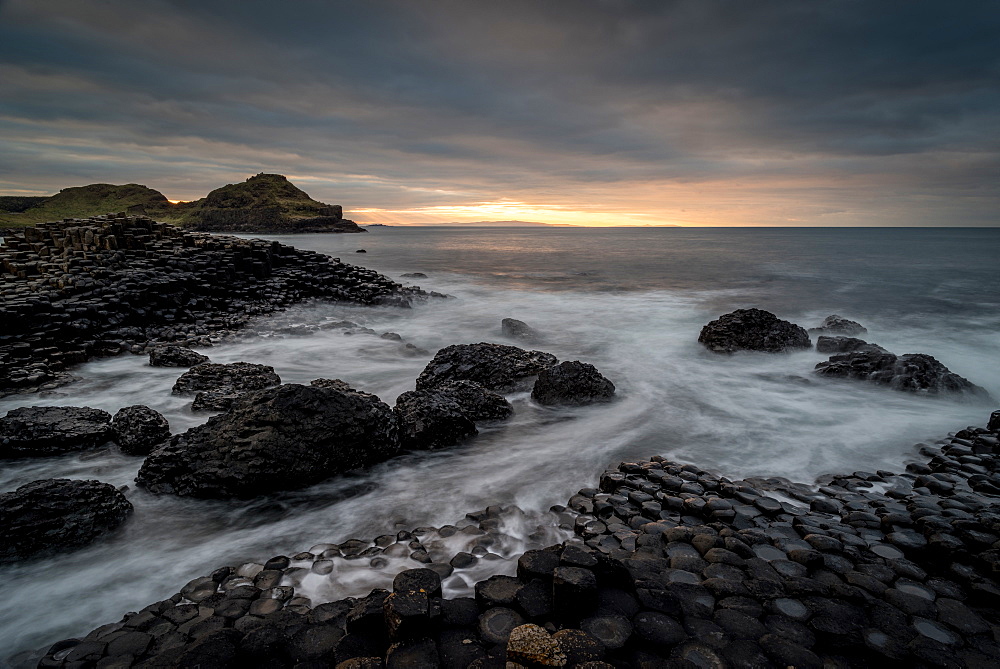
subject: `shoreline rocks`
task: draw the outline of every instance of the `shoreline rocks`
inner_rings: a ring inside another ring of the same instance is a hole
[[[497,666],[636,667],[661,665],[734,667],[915,666],[990,667],[1000,651],[996,638],[1000,526],[1000,412],[995,412],[987,428],[969,427],[935,445],[919,447],[924,460],[909,464],[904,472],[858,472],[820,478],[816,487],[775,478],[731,479],[663,458],[621,463],[552,511],[576,537],[518,555],[515,574],[479,579],[472,597],[449,597],[442,581],[469,562],[459,553],[448,566],[417,550],[409,557],[392,547],[416,540],[421,547],[430,536],[483,538],[482,529],[497,527],[499,509],[469,516],[479,527],[422,528],[368,541],[319,544],[295,556],[276,556],[265,563],[223,567],[186,585],[177,595],[78,638],[53,644],[42,666],[65,666],[69,661],[118,662],[125,666],[175,666],[212,660],[215,666],[237,666],[253,657],[276,668],[316,662],[346,666]],[[396,575],[391,589],[333,601],[311,600],[324,575],[337,573],[331,562],[369,559],[414,565]]]
[[[5,539],[0,544],[0,563],[10,562],[48,555],[89,544],[99,536],[116,528],[124,522],[133,509],[132,504],[112,485],[92,480],[46,479],[25,484],[14,491],[0,494],[0,531]]]
[[[114,440],[118,445],[122,452],[131,455],[147,455],[156,447],[168,440],[171,435],[168,421],[162,414],[144,405],[133,405],[121,409],[112,417],[111,428]]]
[[[154,344],[210,346],[218,334],[238,330],[259,314],[272,313],[302,300],[321,299],[358,303],[409,306],[411,300],[426,295],[417,288],[408,288],[373,271],[343,263],[334,258],[274,242],[194,232],[147,218],[122,214],[39,224],[6,237],[0,254],[0,394],[54,388],[73,379],[63,370],[87,360],[129,352],[139,354]]]
[[[248,498],[275,491],[297,489],[349,470],[383,461],[398,452],[398,438],[395,418],[390,408],[373,395],[339,388],[287,384],[245,394],[236,399],[228,412],[214,416],[205,423],[175,436],[167,443],[151,453],[140,468],[136,483],[151,492],[208,498]]]
[[[105,411],[88,407],[55,407],[33,406],[13,409],[0,419],[0,458],[58,455],[68,452],[93,448],[112,439],[111,415]]]
[[[858,335],[862,335],[868,332],[866,328],[859,323],[845,318],[835,314],[826,317],[819,327],[808,329],[809,334],[840,335],[851,337]]]
[[[477,383],[490,390],[503,392],[515,390],[528,385],[529,378],[559,362],[555,356],[539,351],[529,351],[513,346],[481,342],[474,344],[461,344],[448,346],[439,350],[417,378],[416,384],[417,390],[428,390],[450,381],[469,380]]]
[[[149,362],[150,366],[162,367],[184,367],[189,368],[204,363],[210,362],[210,358],[185,347],[170,345],[154,347],[150,352],[149,357]]]
[[[271,366],[244,362],[226,364],[204,363],[196,365],[180,376],[172,387],[171,394],[182,395],[196,393],[192,406],[192,411],[224,411],[230,409],[238,398],[249,391],[258,390],[280,384],[281,380]]]
[[[789,322],[779,319],[772,313],[754,308],[749,309],[739,309],[726,314],[704,326],[697,340],[713,352],[730,354],[741,350],[772,352],[783,352],[790,349],[811,348],[810,337],[804,328]]]
[[[863,380],[902,391],[934,395],[953,394],[989,399],[989,392],[950,370],[932,356],[924,354],[906,354],[898,356],[880,347],[862,342],[863,346],[847,352],[834,355],[827,361],[818,363],[815,368],[815,373],[825,377]]]
[[[583,405],[592,403],[609,401],[615,393],[615,386],[592,365],[578,361],[565,361],[540,372],[531,392],[531,398],[542,405]]]

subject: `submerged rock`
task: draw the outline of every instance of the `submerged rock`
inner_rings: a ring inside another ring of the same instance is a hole
[[[461,380],[441,384],[436,390],[448,396],[456,401],[464,414],[474,421],[492,421],[505,420],[511,417],[515,411],[509,401],[500,394],[487,389],[480,384],[473,381]]]
[[[832,356],[829,360],[816,364],[815,373],[825,377],[859,379],[905,391],[932,394],[967,394],[985,398],[990,396],[987,391],[950,370],[930,355],[922,354],[907,354],[898,356],[876,346],[874,350],[858,350]]]
[[[843,353],[861,350],[875,352],[889,352],[877,345],[869,343],[863,340],[851,337],[839,336],[819,336],[816,343],[816,351],[823,353]]]
[[[229,412],[212,417],[205,423],[173,437],[170,442],[152,453],[141,466],[136,482],[152,492],[211,498],[247,498],[275,491],[300,488],[349,470],[374,464],[393,456],[399,449],[396,424],[392,410],[374,395],[341,389],[289,384],[245,394],[237,400]]]
[[[418,390],[432,389],[448,381],[465,380],[474,381],[491,390],[498,391],[514,390],[525,385],[528,378],[559,362],[555,356],[539,351],[529,351],[513,346],[488,343],[452,345],[439,350],[418,377],[416,384]]]
[[[809,348],[811,344],[808,333],[803,328],[790,322],[779,319],[772,313],[754,308],[736,310],[708,323],[701,331],[698,341],[714,352],[731,353],[741,350],[772,352],[781,352],[788,349]]]
[[[244,362],[226,364],[206,363],[198,365],[181,375],[172,387],[172,394],[179,395],[205,390],[216,391],[241,392],[261,389],[279,384],[281,380],[272,367],[264,365]]]
[[[857,322],[847,319],[835,314],[826,317],[819,327],[809,329],[810,333],[853,336],[867,333],[867,329]]]
[[[578,361],[565,361],[540,372],[531,393],[532,398],[541,404],[550,405],[580,405],[610,400],[615,392],[615,385],[606,378],[592,365]]]
[[[112,485],[93,480],[48,479],[35,481],[22,486],[11,492],[0,494],[0,531],[5,539],[0,544],[0,562],[12,562],[31,557],[40,556],[88,544],[102,534],[119,526],[133,509],[132,504]]]
[[[521,339],[527,341],[533,341],[538,339],[538,332],[524,322],[513,318],[504,318],[501,322],[501,330],[503,335],[515,339]]]
[[[399,428],[399,436],[400,446],[405,449],[428,450],[451,446],[478,434],[475,424],[463,411],[458,402],[451,395],[435,390],[418,390],[403,393],[398,398],[394,410]]]
[[[149,364],[152,366],[163,367],[192,367],[210,361],[209,357],[182,346],[167,345],[165,346],[159,346],[151,350],[149,356]]]
[[[154,448],[170,438],[170,430],[168,420],[158,412],[144,405],[134,405],[120,409],[114,416],[111,423],[111,428],[116,442],[124,453],[132,455],[148,455]]]
[[[0,419],[0,457],[14,457],[52,455],[91,448],[111,440],[111,414],[102,410],[85,407],[52,407],[34,406],[13,409]]]

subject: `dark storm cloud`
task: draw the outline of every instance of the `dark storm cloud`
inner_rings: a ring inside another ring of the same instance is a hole
[[[317,178],[312,193],[353,206],[400,208],[511,197],[529,201],[571,192],[585,210],[613,191],[645,192],[648,209],[659,185],[702,184],[711,198],[720,188],[751,185],[758,202],[784,209],[809,200],[816,211],[855,208],[847,222],[927,223],[942,212],[972,224],[996,223],[1000,60],[993,37],[1000,26],[1000,10],[990,3],[734,2],[549,1],[545,2],[299,2],[19,0],[0,4],[0,189],[51,189],[83,181],[142,181],[173,195],[197,196],[214,186],[262,169]]]

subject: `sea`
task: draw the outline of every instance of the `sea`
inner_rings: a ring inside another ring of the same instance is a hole
[[[77,635],[176,593],[187,581],[219,567],[304,551],[318,543],[393,534],[399,529],[450,524],[492,504],[512,504],[539,514],[594,484],[603,470],[623,460],[660,455],[730,477],[781,477],[809,484],[825,474],[904,469],[919,447],[969,425],[983,426],[997,401],[915,395],[854,381],[819,378],[811,370],[827,356],[816,352],[714,354],[696,342],[704,324],[735,308],[761,307],[808,329],[832,313],[860,322],[870,331],[864,338],[897,353],[927,353],[1000,399],[1000,228],[536,228],[373,227],[366,233],[269,237],[371,268],[404,283],[449,296],[417,302],[409,309],[310,302],[255,321],[248,335],[201,350],[215,362],[244,361],[272,365],[285,382],[306,383],[315,378],[340,378],[391,403],[408,389],[435,351],[450,344],[484,342],[524,345],[501,334],[502,318],[521,319],[539,333],[530,347],[593,364],[617,386],[616,400],[608,404],[569,408],[538,407],[525,392],[509,395],[516,414],[510,422],[483,427],[478,437],[453,449],[404,455],[364,472],[338,477],[304,489],[250,501],[211,501],[151,495],[133,485],[142,458],[123,455],[114,448],[51,458],[4,462],[0,475],[2,492],[43,477],[96,479],[125,487],[136,511],[121,530],[87,548],[0,569],[4,606],[0,607],[0,659]],[[49,397],[30,395],[0,398],[0,414],[26,404],[92,406],[112,412],[141,403],[164,413],[176,434],[208,419],[190,411],[190,399],[169,394],[180,369],[149,368],[145,357],[127,355],[85,364],[72,370],[81,379]],[[392,578],[376,570],[330,589],[339,597],[360,595]],[[320,326],[346,319],[375,334]],[[415,349],[378,335],[394,332]],[[497,570],[511,572],[512,561],[497,560]],[[522,547],[532,545],[525,527]]]

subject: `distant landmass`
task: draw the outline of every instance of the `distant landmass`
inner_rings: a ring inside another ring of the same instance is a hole
[[[196,230],[252,233],[367,232],[364,228],[343,217],[342,207],[316,201],[281,175],[260,173],[241,183],[227,185],[212,191],[205,197],[191,202],[172,203],[160,192],[138,184],[115,185],[97,184],[63,189],[54,196],[41,198],[15,197],[0,197],[0,225],[23,226],[69,218],[87,218],[103,214],[123,212],[147,214],[157,220],[179,224]]]
[[[466,227],[518,227],[531,226],[554,227],[581,227],[570,224],[562,224],[546,223],[530,221],[509,220],[505,221],[487,221],[446,223],[441,225],[452,225]]]

